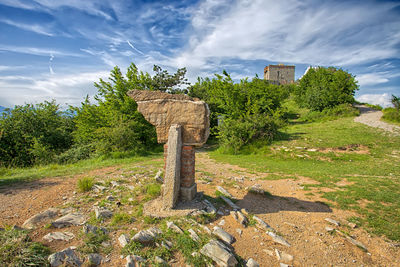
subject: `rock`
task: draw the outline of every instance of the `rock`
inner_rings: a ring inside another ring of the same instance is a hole
[[[134,235],[132,239],[133,241],[138,242],[144,244],[148,244],[154,242],[155,238],[159,235],[163,233],[162,232],[159,228],[153,227],[152,228],[145,230],[143,230]]]
[[[263,249],[263,250],[267,255],[272,256],[274,255],[274,251],[267,249]]]
[[[221,186],[217,186],[217,190],[221,193],[227,197],[232,198],[234,197],[226,190],[222,187]]]
[[[216,209],[214,205],[206,199],[204,199],[203,202],[206,206],[206,212],[209,213],[213,214],[216,213],[217,210]]]
[[[239,235],[240,236],[241,236],[243,231],[240,229],[236,229],[236,231]]]
[[[159,170],[155,176],[154,178],[156,181],[157,182],[161,184],[165,183],[164,182],[164,178],[163,180],[162,173],[163,173],[162,170]]]
[[[199,225],[206,233],[211,234],[212,233],[210,229],[206,226],[203,225]]]
[[[247,267],[259,267],[259,264],[253,259],[251,258],[247,261],[246,266]]]
[[[223,243],[216,240],[211,240],[210,242],[203,246],[203,247],[200,251],[200,253],[206,256],[211,258],[218,266],[225,267],[232,267],[237,265],[238,263],[235,257],[232,253],[229,247],[228,247],[224,244]]]
[[[233,209],[236,210],[240,210],[240,207],[235,204],[229,199],[223,196],[220,196],[221,199],[226,203]]]
[[[215,226],[213,232],[214,236],[215,235],[222,240],[227,243],[230,244],[234,243],[235,239],[234,237],[225,231],[221,228],[217,226]]]
[[[134,99],[138,105],[138,111],[143,114],[143,115],[147,121],[156,126],[157,137],[158,143],[166,143],[168,140],[168,135],[171,125],[177,124],[182,126],[182,144],[200,146],[206,142],[209,135],[209,118],[210,112],[207,104],[203,101],[181,94],[170,94],[158,91],[140,90],[133,90],[128,92],[128,95]]]
[[[145,259],[139,256],[135,255],[130,255],[126,257],[126,267],[132,267],[141,266],[141,263],[146,261]]]
[[[155,257],[155,261],[157,264],[166,265],[167,265],[167,262],[165,260],[158,256]]]
[[[255,185],[254,185],[248,188],[248,192],[256,194],[260,194],[264,195],[265,193],[265,189],[264,191],[261,187],[261,185],[257,184]]]
[[[291,246],[284,238],[272,232],[268,232],[268,234],[271,238],[272,236],[273,241],[275,242],[283,245],[289,247]]]
[[[231,211],[231,213],[232,217],[244,227],[247,227],[248,221],[247,217],[241,212],[239,211]]]
[[[180,188],[181,157],[182,145],[182,136],[181,132],[183,128],[179,125],[174,124],[170,126],[169,132],[168,147],[165,166],[165,182],[163,186],[163,193],[162,200],[163,208],[168,210],[174,208],[178,199]]]
[[[64,264],[66,266],[81,266],[82,262],[77,255],[70,247],[59,252],[52,254],[47,258],[49,262],[52,267],[59,266]]]
[[[290,267],[288,264],[280,263],[280,267]]]
[[[119,183],[115,181],[111,181],[110,184],[113,186],[111,187],[116,187],[120,186],[120,183]]]
[[[350,227],[353,229],[357,228],[357,224],[349,222],[348,225]]]
[[[170,229],[175,232],[179,234],[183,234],[184,233],[182,229],[173,222],[171,221],[167,221],[167,223],[166,224],[168,229]]]
[[[99,207],[94,207],[94,208],[96,219],[101,219],[105,218],[103,219],[111,218],[113,216],[113,212],[105,208]]]
[[[325,230],[328,232],[333,232],[334,230],[334,228],[327,226],[326,225]]]
[[[24,222],[22,226],[23,228],[32,229],[36,228],[37,226],[50,220],[58,216],[59,209],[51,208],[43,212],[37,214],[33,216]]]
[[[281,260],[284,262],[292,262],[294,258],[293,256],[285,252],[281,252]]]
[[[188,228],[188,231],[192,240],[196,241],[194,242],[199,242],[200,240],[199,236],[197,234],[194,230],[190,228],[189,230]]]
[[[163,241],[162,240],[161,246],[162,246],[169,250],[170,249],[173,247],[173,243],[167,240]]]
[[[99,230],[103,232],[105,235],[108,232],[106,228],[102,227],[93,226],[89,224],[87,224],[83,226],[83,233],[87,234],[90,233],[97,234]]]
[[[366,252],[368,251],[365,245],[349,236],[346,235],[346,240],[347,240],[352,244],[358,247],[364,251]]]
[[[68,241],[74,238],[75,237],[73,233],[67,232],[52,232],[54,233],[49,233],[44,236],[43,239],[49,242],[51,242],[55,240],[64,241]]]
[[[113,201],[116,199],[111,195],[110,195],[106,197],[106,200],[109,201]]]
[[[217,224],[221,226],[225,225],[225,220],[223,219]]]
[[[129,242],[129,237],[127,235],[123,234],[121,234],[118,239],[119,243],[121,247],[125,247],[130,241]]]
[[[254,214],[253,218],[257,223],[257,227],[258,225],[261,229],[262,228],[268,232],[274,232],[275,230],[260,218],[255,215]]]
[[[51,223],[53,227],[60,228],[67,227],[73,225],[77,226],[82,225],[86,222],[86,220],[85,216],[79,213],[70,213],[58,219]]]
[[[336,226],[340,226],[340,223],[337,221],[330,218],[325,218],[325,222],[326,221]]]
[[[104,186],[97,185],[93,185],[92,189],[93,189],[94,192],[99,193],[105,191],[107,188]]]
[[[97,266],[101,264],[102,260],[103,259],[101,255],[96,253],[93,253],[89,254],[87,258],[88,262],[90,265],[91,266]]]

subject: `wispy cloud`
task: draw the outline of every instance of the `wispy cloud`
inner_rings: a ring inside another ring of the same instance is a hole
[[[54,35],[50,28],[52,27],[36,24],[27,24],[14,21],[6,19],[0,19],[0,22],[19,28],[24,30],[34,32],[43,35],[50,36],[54,36]]]
[[[17,53],[28,54],[42,56],[48,56],[51,54],[55,56],[66,57],[64,56],[81,57],[84,55],[73,52],[64,51],[56,49],[47,48],[29,47],[15,46],[5,45],[1,45],[0,43],[0,51],[5,51]]]
[[[128,39],[127,41],[128,45],[134,50],[139,53],[139,54],[144,55],[144,53],[136,48],[136,47],[132,45],[132,44]]]

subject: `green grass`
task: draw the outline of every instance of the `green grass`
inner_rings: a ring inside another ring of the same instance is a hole
[[[0,231],[0,266],[9,266],[13,267],[22,266],[49,266],[47,258],[49,256],[50,252],[49,248],[40,243],[36,242],[32,242],[29,236],[27,231],[24,231],[12,229],[8,229]]]
[[[83,177],[79,179],[77,183],[78,191],[81,192],[87,192],[91,190],[94,184],[94,178],[92,177]]]
[[[210,156],[217,161],[226,162],[246,168],[251,171],[256,171],[275,174],[272,176],[306,176],[320,183],[313,185],[304,185],[305,190],[324,187],[333,189],[336,191],[320,194],[339,208],[354,210],[358,212],[363,223],[367,229],[376,234],[383,235],[392,240],[400,240],[400,158],[396,156],[400,148],[400,137],[395,137],[384,134],[381,130],[372,128],[353,122],[353,118],[342,118],[334,121],[306,123],[295,121],[288,126],[281,140],[276,141],[270,146],[262,147],[252,153],[233,155],[221,154],[218,150],[210,152]],[[339,153],[341,147],[355,147],[355,151],[348,153]],[[337,149],[326,154],[317,150],[329,148]],[[335,184],[345,179],[349,183],[344,186],[339,186]],[[359,154],[355,152],[361,149],[365,150],[366,154]]]
[[[156,153],[151,155],[143,157],[117,158],[110,158],[106,159],[100,158],[83,160],[73,164],[53,164],[41,166],[37,166],[28,168],[0,168],[0,187],[15,184],[17,183],[33,181],[45,177],[56,177],[80,174],[85,173],[91,170],[112,166],[119,166],[122,168],[131,165],[132,163],[141,162],[144,166],[152,165],[157,162],[151,160],[161,158],[162,154],[160,153]]]

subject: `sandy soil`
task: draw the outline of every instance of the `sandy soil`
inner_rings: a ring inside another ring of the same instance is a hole
[[[235,252],[245,260],[253,258],[262,266],[279,266],[280,261],[293,266],[400,266],[400,249],[398,245],[381,237],[371,235],[361,228],[357,227],[353,229],[347,225],[347,218],[356,215],[352,212],[331,208],[322,202],[327,200],[321,199],[315,191],[313,196],[303,189],[303,185],[316,182],[303,177],[295,179],[267,180],[261,179],[269,175],[265,173],[250,173],[243,169],[233,165],[217,163],[208,157],[208,153],[200,152],[196,154],[196,178],[198,185],[198,191],[211,196],[215,196],[216,186],[221,185],[227,190],[238,200],[236,204],[261,218],[270,225],[291,244],[289,248],[276,243],[263,231],[251,226],[244,228],[237,223],[229,214],[229,209],[224,210],[225,214],[209,225],[209,229],[225,220],[224,224],[220,226],[235,237],[236,241],[233,245]],[[88,213],[92,206],[78,201],[79,193],[75,193],[78,176],[58,178],[48,178],[0,189],[0,225],[20,225],[31,216],[52,207],[59,207],[68,202],[73,202],[78,205],[80,212]],[[35,240],[43,242],[48,245],[54,250],[59,250],[72,245],[79,245],[80,241],[75,238],[71,242],[55,241],[48,243],[41,238],[53,229],[42,228],[32,232],[32,236]],[[130,229],[121,229],[110,234],[116,250],[110,256],[111,261],[102,266],[123,266],[126,261],[120,259],[117,238],[119,234]],[[324,230],[326,226],[333,227],[349,234],[367,247],[368,253],[348,242],[344,237],[337,234],[331,234]],[[86,174],[106,177],[117,176],[122,171],[117,168],[109,167]],[[246,187],[255,185],[259,184],[263,189],[271,193],[272,197],[247,193]],[[276,249],[294,256],[293,261],[286,262],[282,260],[278,260],[275,254]],[[329,217],[342,223],[341,227],[336,227],[324,220]],[[69,227],[62,231],[70,231],[78,235],[80,227]],[[173,266],[182,266],[182,259],[179,259]],[[241,229],[242,233],[238,233],[237,229]],[[344,185],[348,182],[343,180]]]

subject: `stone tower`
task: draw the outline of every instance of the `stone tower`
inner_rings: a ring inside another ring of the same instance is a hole
[[[270,65],[265,67],[264,70],[264,79],[270,81],[275,84],[287,84],[294,83],[295,71],[295,66],[291,66],[282,64],[277,64],[279,65]]]

